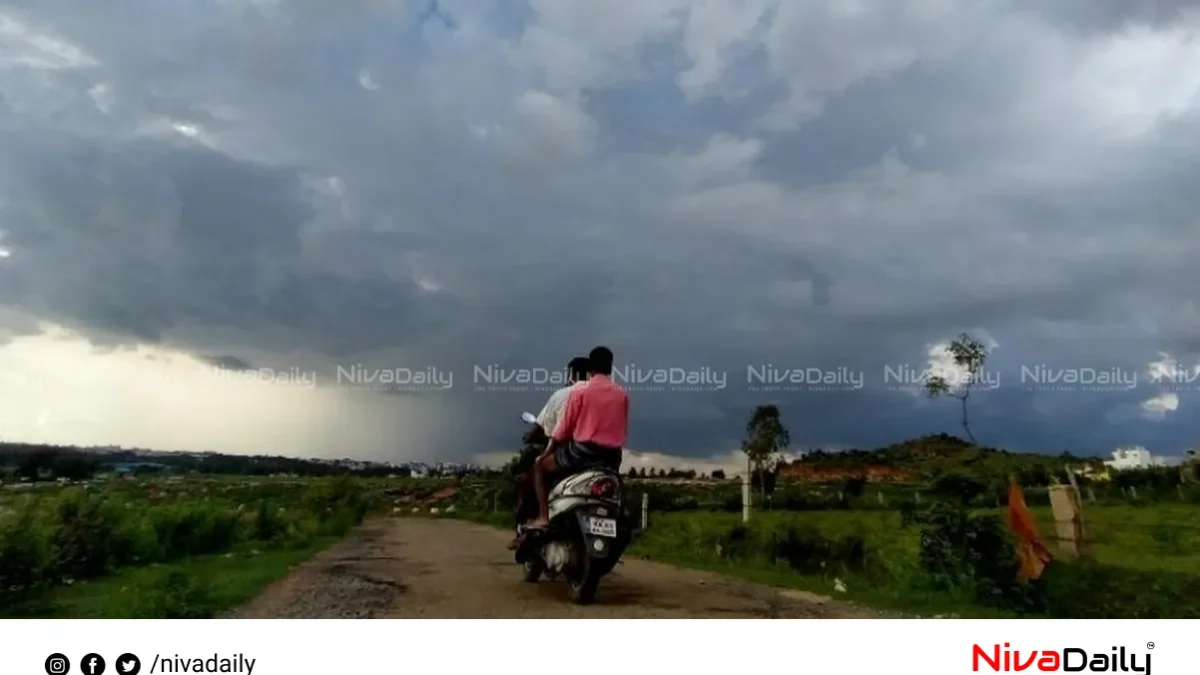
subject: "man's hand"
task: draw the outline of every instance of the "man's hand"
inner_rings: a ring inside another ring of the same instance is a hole
[[[533,443],[539,438],[545,437],[545,432],[539,424],[533,423],[523,435],[522,439],[524,443]]]

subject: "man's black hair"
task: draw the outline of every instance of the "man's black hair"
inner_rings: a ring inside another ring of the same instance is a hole
[[[568,363],[568,369],[571,377],[577,381],[583,381],[587,379],[590,372],[590,362],[588,358],[584,357],[575,357]]]
[[[588,357],[591,372],[608,376],[612,374],[614,357],[612,351],[606,347],[602,346],[598,346],[591,351]]]

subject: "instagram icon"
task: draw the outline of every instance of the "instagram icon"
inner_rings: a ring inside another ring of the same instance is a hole
[[[47,675],[66,675],[70,670],[70,662],[65,655],[59,653],[55,653],[46,658],[45,664],[45,668]]]

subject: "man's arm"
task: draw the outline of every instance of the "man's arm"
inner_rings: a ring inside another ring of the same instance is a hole
[[[559,413],[562,407],[562,400],[567,392],[561,389],[555,391],[549,398],[523,437],[524,441],[528,443],[537,438],[544,437],[549,441],[549,436],[557,424]]]
[[[549,444],[544,455],[552,454],[562,444],[570,440],[575,429],[581,408],[580,389],[571,389],[563,411],[551,435]]]
[[[549,398],[536,418],[535,423],[540,426],[547,435],[553,432],[558,420],[558,414],[562,407],[561,400],[565,393],[563,389],[555,391]]]

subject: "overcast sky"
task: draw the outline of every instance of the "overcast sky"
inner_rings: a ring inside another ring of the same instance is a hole
[[[536,410],[550,393],[544,386],[500,390],[479,373],[558,367],[599,343],[613,348],[634,400],[629,447],[691,457],[727,456],[755,403],[778,401],[797,447],[870,447],[926,433],[959,432],[956,403],[917,396],[913,377],[884,375],[945,362],[938,345],[966,330],[990,345],[989,382],[971,397],[974,433],[982,443],[1019,449],[1103,453],[1129,442],[1169,455],[1199,441],[1200,370],[1200,218],[1200,14],[1186,2],[983,0],[810,1],[412,0],[8,0],[0,8],[0,435],[12,440],[390,459],[467,459],[516,445],[521,410]],[[821,368],[823,383],[759,378],[768,369]],[[659,367],[690,375],[691,385],[638,383]],[[1070,384],[1073,368],[1111,375],[1113,382]],[[381,368],[409,385],[377,387],[366,381]]]

